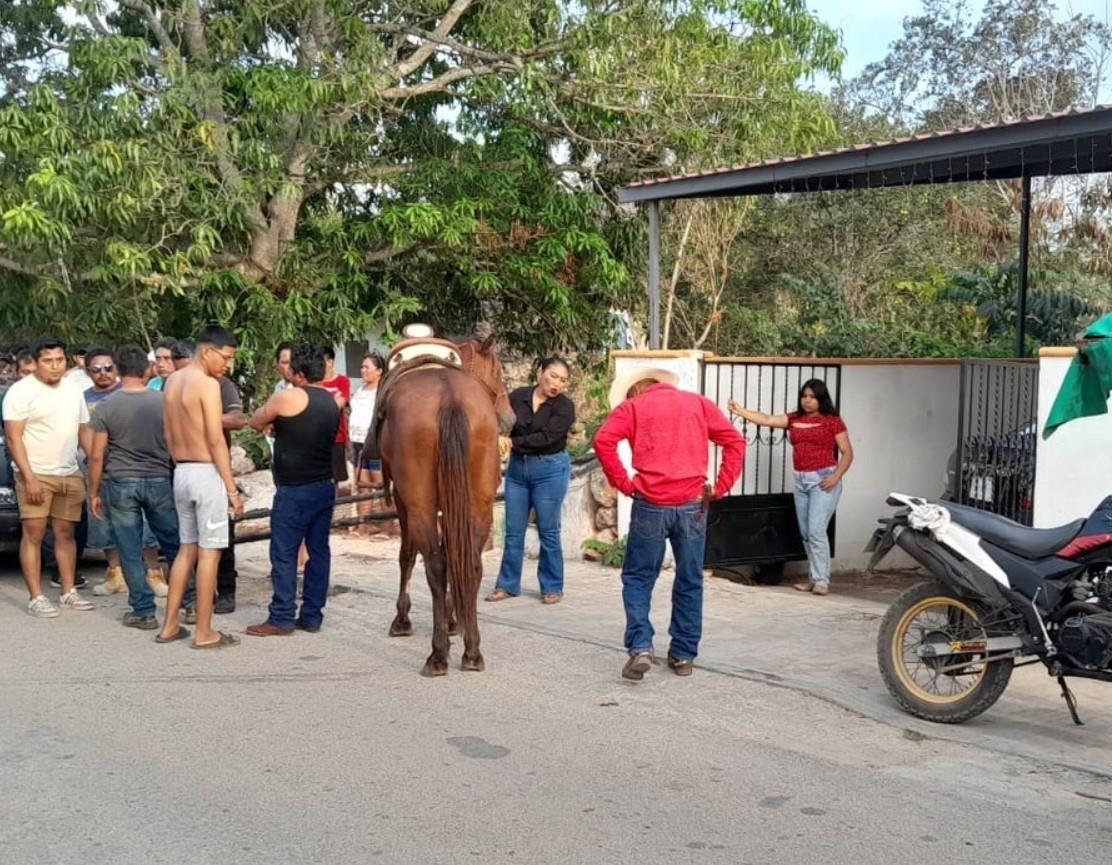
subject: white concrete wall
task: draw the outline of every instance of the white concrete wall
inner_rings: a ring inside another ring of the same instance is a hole
[[[834,568],[864,568],[870,556],[862,550],[877,526],[877,520],[892,511],[884,502],[889,492],[898,491],[936,498],[945,492],[945,472],[949,458],[956,447],[960,369],[958,364],[918,364],[910,362],[879,365],[845,364],[842,369],[841,409],[855,452],[855,461],[843,484],[843,492],[837,513]],[[886,566],[910,566],[911,561],[897,549],[885,561]]]
[[[1090,514],[1097,504],[1112,492],[1112,413],[1073,421],[1057,429],[1049,440],[1043,441],[1042,435],[1049,412],[1072,360],[1073,351],[1048,349],[1040,356],[1038,403],[1038,433],[1034,504],[1034,526],[1044,528],[1053,527]]]

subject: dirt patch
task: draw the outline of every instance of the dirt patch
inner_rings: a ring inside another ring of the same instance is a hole
[[[872,572],[857,570],[838,571],[832,575],[831,593],[880,603],[889,603],[910,586],[925,579],[925,575],[921,571],[912,569],[880,570]],[[714,569],[713,576],[749,585],[759,586],[771,584],[754,578],[749,569],[727,570]],[[778,583],[782,586],[787,586],[805,577],[786,575]]]

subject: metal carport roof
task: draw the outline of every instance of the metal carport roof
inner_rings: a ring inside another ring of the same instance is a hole
[[[898,139],[733,167],[674,175],[632,184],[617,191],[619,203],[646,202],[650,221],[650,335],[652,347],[659,347],[659,203],[668,200],[907,186],[989,180],[1022,179],[1020,250],[1020,303],[1018,345],[1022,354],[1025,320],[1031,177],[1112,172],[1112,105]]]

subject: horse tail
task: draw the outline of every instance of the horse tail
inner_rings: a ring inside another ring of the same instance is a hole
[[[438,503],[442,516],[442,541],[446,558],[448,585],[454,602],[457,619],[461,624],[472,621],[475,613],[477,586],[474,582],[476,574],[475,564],[478,558],[471,517],[470,498],[470,444],[469,421],[464,409],[455,398],[449,397],[438,411],[439,441],[438,445],[439,455],[437,469]]]

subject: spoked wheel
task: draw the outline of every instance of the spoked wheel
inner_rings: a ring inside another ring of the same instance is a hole
[[[926,582],[912,587],[896,600],[885,615],[878,638],[878,663],[887,688],[903,709],[920,718],[941,723],[961,723],[983,713],[1000,697],[1009,682],[1013,666],[1012,658],[985,662],[987,634],[982,624],[982,613],[975,603],[960,598],[948,588],[936,582]],[[942,655],[931,650],[935,646],[945,646],[949,650]]]

